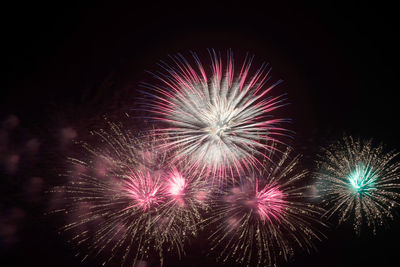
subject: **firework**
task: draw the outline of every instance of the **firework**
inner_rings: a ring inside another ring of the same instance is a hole
[[[160,65],[163,71],[154,74],[159,84],[143,84],[148,91],[142,92],[147,96],[143,103],[144,109],[152,114],[150,118],[162,123],[166,126],[155,130],[155,134],[166,136],[164,142],[165,147],[174,151],[174,161],[189,160],[191,166],[211,173],[210,177],[226,177],[226,174],[242,173],[246,170],[261,166],[262,158],[266,158],[267,154],[259,151],[269,151],[274,148],[269,144],[273,141],[278,142],[276,136],[285,135],[286,130],[278,127],[285,119],[274,119],[272,115],[274,110],[285,104],[282,96],[275,97],[269,96],[270,92],[280,81],[272,84],[268,83],[270,70],[267,71],[267,65],[263,64],[251,74],[251,65],[253,58],[246,57],[239,71],[235,71],[232,52],[228,51],[226,67],[223,67],[222,58],[212,51],[210,73],[204,68],[198,56],[192,52],[194,67],[181,55],[171,56],[173,64],[169,65],[163,61]]]
[[[196,235],[199,229],[199,223],[202,219],[200,213],[206,206],[206,200],[209,196],[208,187],[199,177],[196,173],[186,171],[181,165],[171,164],[167,161],[168,157],[165,152],[156,149],[153,141],[143,136],[139,139],[135,138],[129,131],[125,131],[117,124],[109,122],[110,130],[103,130],[92,132],[96,146],[85,143],[81,143],[84,149],[79,152],[78,157],[68,159],[72,166],[67,176],[68,182],[63,186],[52,191],[60,193],[65,202],[56,212],[66,213],[66,217],[69,222],[61,229],[66,233],[70,234],[74,244],[85,246],[83,258],[88,256],[103,254],[104,264],[111,261],[117,261],[124,265],[133,266],[137,260],[153,260],[154,255],[158,255],[161,264],[163,264],[163,252],[168,251],[182,256],[184,245],[188,238]]]
[[[318,220],[322,213],[321,209],[307,202],[307,197],[305,193],[309,187],[303,183],[307,175],[307,171],[297,171],[298,167],[299,157],[289,160],[289,151],[286,151],[280,162],[276,165],[269,163],[268,168],[245,178],[221,192],[214,204],[213,211],[209,223],[216,229],[210,237],[213,244],[212,250],[220,253],[219,259],[223,261],[233,260],[239,263],[249,266],[275,266],[276,262],[281,258],[287,261],[293,256],[295,247],[302,248],[309,252],[314,247],[313,239],[319,239],[323,236],[315,226],[325,225]]]
[[[398,153],[392,151],[385,154],[383,145],[373,147],[372,140],[364,141],[345,136],[334,144],[324,149],[318,160],[318,171],[316,174],[318,181],[318,188],[319,194],[323,199],[323,203],[330,207],[327,211],[327,217],[337,214],[339,218],[339,224],[345,221],[353,221],[354,229],[358,235],[364,222],[375,233],[378,225],[383,225],[389,219],[393,219],[392,208],[398,205],[399,194],[400,162],[395,160]]]

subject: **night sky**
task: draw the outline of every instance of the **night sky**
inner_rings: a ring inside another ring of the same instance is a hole
[[[85,136],[92,127],[97,127],[105,115],[111,118],[118,118],[126,112],[131,114],[138,92],[138,84],[150,78],[146,71],[155,70],[158,61],[166,58],[171,54],[182,53],[187,56],[191,50],[207,56],[207,49],[213,48],[223,52],[230,47],[240,60],[248,52],[255,55],[255,63],[269,62],[272,67],[272,80],[285,80],[273,94],[287,93],[289,105],[279,112],[293,121],[287,127],[296,133],[291,144],[298,153],[304,154],[304,166],[312,169],[315,156],[319,148],[340,137],[344,133],[385,143],[389,149],[400,150],[397,89],[398,29],[395,24],[397,14],[394,6],[359,2],[341,4],[337,3],[277,4],[273,1],[265,1],[263,5],[248,2],[210,5],[200,2],[176,6],[150,4],[146,6],[141,5],[49,3],[20,2],[1,7],[2,78],[0,105],[0,266],[97,266],[100,262],[93,257],[81,263],[74,246],[66,243],[63,236],[57,234],[59,221],[45,214],[51,206],[48,190],[61,182],[58,176],[69,148],[69,139]],[[357,238],[350,225],[334,226],[325,232],[327,239],[316,244],[317,251],[309,255],[300,251],[291,263],[282,263],[278,266],[390,266],[399,257],[400,217],[378,232],[376,237],[366,232]],[[180,262],[173,255],[165,258],[165,266],[224,266],[208,256],[206,242],[201,238],[187,247],[187,255]]]

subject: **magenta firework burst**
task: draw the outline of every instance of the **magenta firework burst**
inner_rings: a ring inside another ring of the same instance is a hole
[[[172,64],[161,62],[160,67],[164,70],[153,75],[159,82],[155,84],[144,84],[145,88],[149,90],[143,93],[147,96],[144,103],[145,109],[153,114],[150,118],[163,123],[164,127],[155,130],[155,134],[165,136],[164,143],[165,147],[174,150],[174,161],[188,160],[195,168],[208,171],[214,175],[210,177],[223,177],[227,174],[242,173],[247,169],[261,166],[261,161],[266,157],[266,153],[260,152],[274,149],[269,145],[272,141],[279,142],[276,137],[285,134],[286,130],[278,126],[286,120],[274,118],[273,111],[285,104],[282,96],[270,97],[270,92],[280,81],[273,83],[268,82],[270,71],[265,63],[253,71],[251,67],[253,58],[248,56],[236,71],[232,53],[228,51],[225,65],[222,57],[212,50],[210,54],[211,58],[210,68],[204,66],[196,54],[192,53],[194,64],[189,63],[182,55],[171,56]]]
[[[61,203],[57,212],[64,213],[68,223],[62,228],[65,233],[72,236],[71,241],[78,246],[85,246],[81,249],[84,258],[90,255],[102,255],[103,264],[112,261],[119,262],[123,265],[134,266],[137,260],[154,260],[159,259],[163,264],[163,254],[166,250],[179,256],[183,253],[184,244],[188,238],[197,235],[199,224],[202,220],[201,211],[206,208],[210,192],[204,180],[200,175],[189,171],[182,165],[170,163],[165,151],[160,151],[154,144],[152,139],[145,136],[138,139],[115,123],[108,122],[110,130],[101,130],[93,132],[94,141],[82,143],[84,149],[79,149],[78,156],[68,159],[72,167],[66,176],[68,180],[64,186],[55,188],[53,192],[58,194],[58,199]]]
[[[306,192],[309,186],[305,184],[304,180],[307,176],[307,171],[298,170],[299,156],[288,160],[289,154],[288,150],[276,165],[267,161],[266,170],[247,176],[224,190],[217,196],[212,208],[213,212],[209,220],[209,225],[216,227],[210,238],[213,244],[212,250],[219,254],[219,259],[223,261],[234,261],[249,266],[275,266],[280,257],[288,261],[294,253],[294,248],[299,247],[308,251],[314,247],[313,240],[323,237],[317,227],[325,225],[318,220],[323,211],[319,208],[307,202]]]
[[[337,215],[340,224],[346,221],[352,222],[356,233],[359,234],[363,225],[371,228],[373,233],[376,233],[377,227],[386,223],[389,219],[393,219],[393,208],[399,206],[400,194],[400,161],[395,159],[400,153],[392,151],[384,152],[383,145],[374,146],[371,140],[365,141],[345,136],[340,140],[326,148],[324,148],[318,160],[318,169],[316,175],[318,182],[318,191],[323,201],[329,208],[326,214],[328,218]]]

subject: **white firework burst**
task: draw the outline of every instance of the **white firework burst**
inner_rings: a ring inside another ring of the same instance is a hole
[[[209,171],[216,177],[223,177],[227,174],[242,173],[246,169],[261,166],[262,159],[267,157],[266,153],[260,152],[273,150],[271,142],[283,143],[275,137],[286,134],[288,130],[278,127],[286,119],[274,119],[271,112],[285,104],[283,95],[275,97],[268,96],[270,92],[281,80],[268,86],[269,74],[270,70],[265,63],[251,74],[250,69],[253,57],[246,57],[239,71],[235,71],[232,52],[228,50],[226,67],[223,67],[222,57],[212,50],[211,54],[211,74],[207,72],[197,55],[192,52],[195,68],[180,54],[171,57],[173,64],[169,65],[164,62],[159,63],[163,70],[154,74],[159,83],[143,85],[150,90],[143,93],[147,96],[144,101],[145,110],[151,112],[151,118],[164,123],[165,127],[155,130],[156,135],[167,136],[163,143],[167,148],[175,150],[175,161],[188,158],[193,166],[198,169]]]

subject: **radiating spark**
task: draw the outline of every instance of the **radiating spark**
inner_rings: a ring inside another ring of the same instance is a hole
[[[309,186],[304,183],[308,173],[298,169],[299,157],[289,160],[289,150],[284,153],[283,159],[275,165],[268,161],[264,163],[268,165],[264,171],[256,172],[246,178],[242,178],[241,182],[235,182],[231,188],[225,188],[215,199],[209,221],[210,225],[217,228],[209,238],[213,243],[212,250],[220,254],[219,260],[225,261],[233,260],[246,266],[275,266],[279,260],[289,260],[294,254],[295,248],[302,248],[308,252],[315,247],[313,243],[314,238],[320,240],[323,236],[316,226],[325,226],[319,219],[323,210],[307,202],[307,197],[305,193]]]
[[[211,178],[224,177],[228,174],[239,173],[243,174],[246,169],[259,168],[263,159],[267,157],[266,153],[259,152],[272,150],[271,142],[281,142],[275,137],[285,135],[288,131],[278,126],[287,120],[273,118],[273,111],[285,104],[282,96],[275,97],[269,96],[270,91],[281,81],[268,85],[269,75],[270,70],[266,71],[268,65],[264,64],[251,74],[251,65],[253,58],[246,58],[239,70],[235,72],[232,51],[228,52],[226,65],[223,66],[222,57],[211,51],[211,73],[207,72],[197,55],[192,53],[195,64],[193,67],[181,54],[171,57],[173,65],[162,62],[160,66],[164,71],[153,74],[160,84],[145,84],[144,87],[150,91],[143,92],[146,97],[143,103],[145,111],[151,111],[151,118],[159,122],[163,122],[166,127],[155,130],[155,135],[161,134],[165,137],[163,146],[174,151],[174,161],[189,160],[191,165],[199,169],[208,171],[212,173]]]
[[[364,223],[371,228],[373,233],[376,234],[377,227],[386,223],[388,219],[393,219],[392,208],[399,205],[400,173],[400,162],[395,160],[398,153],[393,151],[385,153],[383,145],[373,147],[372,140],[364,141],[345,136],[343,139],[338,141],[327,148],[324,148],[318,160],[318,169],[316,174],[318,190],[324,204],[330,207],[326,214],[329,218],[336,214],[339,218],[339,224],[348,221],[352,222],[356,233],[359,234]]]

